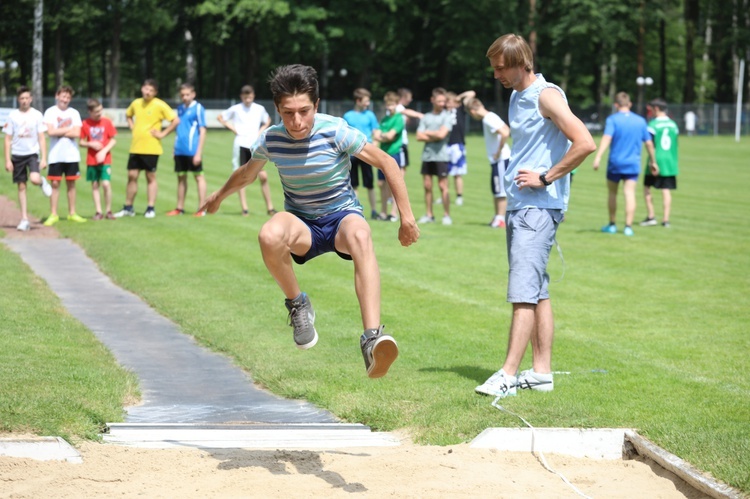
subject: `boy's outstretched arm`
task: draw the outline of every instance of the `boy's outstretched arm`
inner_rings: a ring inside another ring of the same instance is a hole
[[[199,211],[206,211],[211,214],[216,212],[225,198],[253,182],[257,177],[266,162],[265,160],[252,160],[252,159],[232,173],[232,174],[221,188],[209,196],[203,206],[199,207]]]

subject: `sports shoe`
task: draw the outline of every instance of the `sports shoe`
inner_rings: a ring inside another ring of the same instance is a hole
[[[445,225],[452,225],[452,220],[450,216],[448,215],[444,215],[442,219],[442,224]]]
[[[626,236],[633,236],[634,234],[633,228],[629,226],[625,226],[623,233]]]
[[[200,211],[198,211],[192,216],[197,217],[202,217],[206,216],[206,211],[204,210]]]
[[[152,207],[151,209],[147,209],[145,213],[144,212],[144,217],[150,219],[155,218],[156,214],[155,210]]]
[[[60,219],[58,215],[54,214],[55,215],[51,215],[44,221],[43,225],[46,226],[52,226],[57,223]]]
[[[438,204],[438,205],[442,204],[442,197],[439,196],[434,200],[434,204]]]
[[[455,204],[458,206],[463,206],[463,197],[460,195],[458,195],[455,201]]]
[[[376,210],[372,210],[371,213],[371,219],[374,220],[378,220],[379,218],[379,214]]]
[[[517,388],[524,389],[528,389],[538,391],[548,392],[554,389],[553,374],[544,374],[536,373],[533,368],[520,372],[517,378]]]
[[[276,214],[277,212],[277,210],[273,209],[267,210],[267,215],[272,216]]]
[[[246,217],[249,216],[249,211],[247,210],[242,210],[242,216]]]
[[[98,221],[104,219],[104,215],[102,213],[98,212],[92,217],[92,220]]]
[[[105,218],[108,220],[116,220],[116,218],[114,214],[110,211],[109,210],[105,216]]]
[[[285,302],[286,307],[289,311],[289,325],[294,329],[294,341],[299,349],[308,349],[313,347],[318,341],[318,335],[314,327],[315,313],[308,297],[305,293],[301,293],[300,296],[293,300],[286,299]]]
[[[668,221],[663,221],[661,225],[665,228],[670,228],[670,222]]]
[[[435,221],[434,217],[426,215],[423,215],[418,221],[419,224],[433,223]]]
[[[656,226],[657,222],[655,218],[651,218],[647,217],[647,218],[640,222],[639,225],[642,226]]]
[[[23,231],[25,232],[30,230],[30,224],[28,220],[26,219],[22,219],[18,225],[17,228],[18,231]]]
[[[185,214],[183,209],[176,208],[166,213],[166,216],[177,216]]]
[[[67,220],[79,223],[87,222],[87,219],[84,218],[75,213],[74,213],[67,215]]]
[[[52,188],[51,184],[47,181],[46,177],[43,176],[41,177],[42,183],[40,187],[42,191],[46,197],[50,197],[52,193]]]
[[[482,394],[503,398],[509,396],[516,396],[517,377],[506,374],[502,369],[495,373],[482,384],[475,388],[475,392]]]
[[[120,211],[114,214],[115,219],[116,218],[126,217],[133,217],[135,216],[135,212],[133,208],[129,208],[123,207],[124,208]]]
[[[384,326],[381,326],[377,329],[366,329],[360,338],[360,345],[362,352],[368,377],[373,378],[379,378],[386,375],[390,367],[398,356],[398,347],[395,339],[391,336],[383,333]]]
[[[489,225],[490,227],[495,228],[506,228],[506,225],[504,219],[500,216],[496,216]]]
[[[613,234],[617,233],[617,228],[615,224],[609,224],[607,225],[606,225],[601,228],[601,232],[606,233]]]

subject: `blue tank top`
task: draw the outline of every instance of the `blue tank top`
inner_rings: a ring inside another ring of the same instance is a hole
[[[547,82],[541,74],[536,74],[536,80],[527,88],[520,92],[514,91],[511,96],[509,111],[509,124],[513,141],[510,162],[504,178],[508,204],[507,210],[512,211],[530,207],[566,210],[569,198],[570,182],[570,174],[555,181],[545,188],[526,188],[520,190],[514,180],[519,169],[526,169],[543,173],[559,162],[569,149],[571,143],[563,133],[551,120],[542,116],[539,110],[539,97],[542,91],[548,88],[555,88],[567,102],[564,92],[557,86]]]

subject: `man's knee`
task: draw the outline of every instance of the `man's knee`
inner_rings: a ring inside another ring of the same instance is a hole
[[[268,221],[261,228],[258,235],[258,240],[261,248],[276,248],[283,242],[285,234],[284,230],[282,226],[272,221]]]

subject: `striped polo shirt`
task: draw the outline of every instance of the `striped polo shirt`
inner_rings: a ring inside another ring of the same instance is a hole
[[[282,122],[265,130],[252,148],[252,158],[273,162],[277,167],[285,195],[285,210],[305,219],[316,219],[338,211],[351,210],[362,211],[362,207],[351,185],[350,176],[351,163],[350,156],[359,154],[368,142],[365,135],[347,124],[343,119],[323,114],[316,114],[311,134],[306,138],[298,140],[292,138],[287,132]]]

